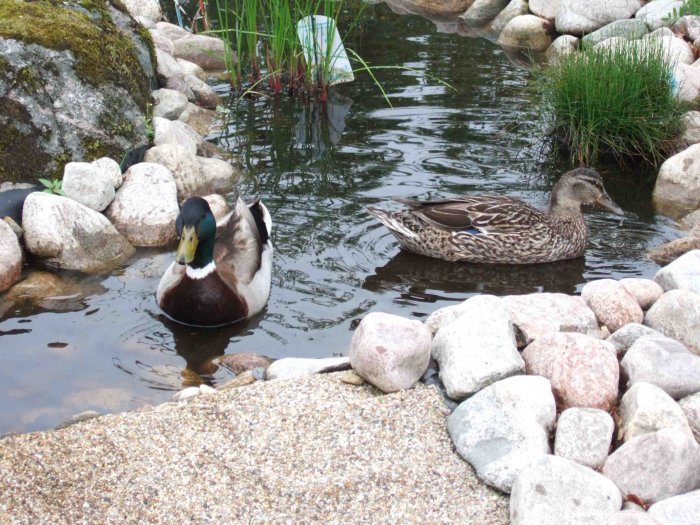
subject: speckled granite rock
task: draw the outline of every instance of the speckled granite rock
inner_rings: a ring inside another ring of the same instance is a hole
[[[610,455],[603,466],[602,473],[613,480],[623,494],[634,494],[646,503],[652,503],[697,489],[700,485],[700,446],[689,435],[674,429],[663,429],[656,432],[641,435],[627,442]]]
[[[594,469],[599,469],[607,458],[615,426],[611,415],[602,410],[589,408],[570,408],[563,411],[558,419],[555,438],[555,455],[563,457]]]
[[[619,376],[619,364],[611,344],[579,333],[552,333],[536,340],[525,348],[522,354],[526,367],[526,373],[546,377],[551,383],[558,405],[563,408],[576,407],[586,407],[610,410],[617,399]]]
[[[620,492],[612,481],[599,473],[566,459],[555,456],[543,455],[521,472],[513,486],[510,503],[511,525],[559,525],[563,523],[582,524],[607,523],[608,518],[620,510],[622,502]]]

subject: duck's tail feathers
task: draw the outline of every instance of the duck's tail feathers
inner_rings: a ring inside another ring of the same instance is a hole
[[[372,215],[389,229],[392,233],[398,237],[400,241],[404,239],[417,239],[418,237],[417,233],[406,227],[401,221],[400,214],[389,212],[368,205],[367,209]]]
[[[269,240],[272,228],[272,223],[271,216],[267,208],[262,202],[260,197],[256,196],[253,201],[247,204],[248,208],[253,216],[260,238],[262,245],[266,244]]]
[[[412,208],[416,208],[420,207],[426,203],[417,200],[401,197],[394,197],[390,200],[403,204]]]

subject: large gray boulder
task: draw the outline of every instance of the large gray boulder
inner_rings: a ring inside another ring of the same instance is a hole
[[[188,37],[191,33],[175,24],[163,21],[161,21],[156,23],[155,29],[161,33],[173,42],[181,38]]]
[[[123,235],[118,232],[105,216],[79,203],[68,198],[41,192],[36,192],[29,195],[25,201],[22,220],[25,240],[28,250],[34,255],[45,260],[49,264],[64,269],[90,272],[112,268],[126,261],[135,251],[133,247]]]
[[[355,372],[384,392],[394,392],[411,387],[418,381],[427,368],[430,359],[431,343],[430,333],[423,323],[394,315],[380,312],[372,312],[364,317],[353,334],[349,352],[350,362]]]
[[[640,0],[560,0],[560,6],[555,20],[556,30],[561,33],[580,35],[594,31],[614,21],[629,18],[637,12],[643,4]]]
[[[135,18],[140,17],[153,22],[159,22],[163,15],[162,9],[159,0],[121,0],[127,9],[130,15]]]
[[[675,9],[677,13],[684,3],[684,0],[653,0],[642,7],[635,13],[635,18],[644,22],[651,32],[665,26],[670,26],[673,19],[672,15]]]
[[[633,494],[648,504],[697,489],[700,485],[700,447],[693,438],[684,433],[674,429],[663,429],[656,432],[641,435],[627,442],[610,455],[603,466],[602,473],[613,481],[624,495]]]
[[[608,411],[614,406],[617,397],[619,378],[619,365],[613,347],[606,342],[579,333],[552,333],[536,340],[525,348],[522,354],[526,367],[527,373],[546,377],[551,383],[559,406],[563,408],[576,407],[584,407],[597,408]]]
[[[614,37],[620,37],[628,39],[637,39],[642,37],[649,33],[647,26],[643,21],[635,19],[624,19],[614,21],[597,30],[583,36],[581,40],[584,45],[594,45],[607,39]]]
[[[503,29],[511,19],[517,16],[528,14],[528,4],[527,0],[511,0],[508,4],[493,20],[488,26],[491,32],[497,35],[500,34]]]
[[[115,196],[115,189],[111,174],[100,169],[91,163],[79,162],[69,162],[65,167],[61,187],[66,196],[96,211],[101,212],[111,203]]]
[[[205,70],[222,70],[226,69],[225,54],[225,44],[223,40],[214,37],[203,35],[190,34],[174,41],[174,56],[194,63],[198,65]]]
[[[240,171],[229,162],[220,159],[197,156],[196,159],[199,166],[199,172],[202,180],[208,191],[226,194],[230,192],[240,177]]]
[[[215,109],[221,100],[213,88],[193,74],[184,73],[182,77],[183,84],[193,93],[189,100],[204,108]]]
[[[700,392],[680,399],[678,403],[685,415],[695,438],[700,444]]]
[[[664,27],[665,31],[657,30],[659,31],[647,35],[641,39],[631,40],[621,37],[611,37],[595,45],[594,48],[601,51],[613,50],[629,54],[643,55],[661,53],[671,65],[692,64],[695,59],[691,46],[683,40],[667,33],[668,29]]]
[[[697,525],[700,521],[700,489],[694,491],[665,499],[652,505],[649,509],[648,514],[658,525]]]
[[[172,40],[168,38],[162,33],[155,28],[151,28],[149,31],[154,44],[155,48],[171,56],[174,52],[174,45]]]
[[[609,525],[659,525],[656,521],[649,517],[643,509],[624,509],[624,503],[623,506],[623,510],[609,517],[604,524]]]
[[[498,43],[503,46],[530,50],[536,52],[545,52],[552,42],[554,32],[551,22],[546,19],[529,14],[514,17],[507,23],[501,32],[498,39]]]
[[[681,407],[666,393],[658,387],[650,383],[638,382],[632,385],[622,398],[618,410],[620,419],[618,435],[618,439],[626,442],[637,436],[666,428],[673,428],[682,432],[692,435],[687,419]]]
[[[686,215],[679,220],[684,229],[690,230],[690,234],[697,237],[700,237],[700,208]],[[686,120],[686,116],[693,113],[692,120],[696,123],[695,130],[698,135],[698,140],[695,142],[700,142],[700,111],[687,112],[683,119]],[[700,16],[696,17],[700,20]]]
[[[639,382],[651,383],[659,387],[674,399],[679,399],[700,391],[700,356],[694,355],[683,345],[673,339],[663,336],[642,336],[631,346],[620,363],[621,368],[630,385]]]
[[[455,320],[462,315],[470,311],[470,302],[468,304],[469,298],[461,303],[441,308],[432,312],[425,320],[425,324],[433,336],[442,328],[453,322]]]
[[[601,474],[567,459],[555,456],[543,455],[519,473],[512,488],[510,503],[510,516],[512,525],[560,525],[564,523],[589,524],[593,525],[609,523],[608,519],[620,510],[622,503],[620,492],[612,481]]]
[[[439,363],[441,379],[450,398],[460,400],[497,381],[524,371],[524,363],[517,350],[508,311],[500,298],[487,295],[471,297],[460,306],[463,315],[438,331],[432,343],[432,356]]]
[[[192,62],[179,58],[176,59],[184,75],[192,75],[205,82],[208,80],[208,74],[198,65]]]
[[[120,166],[120,164],[113,159],[108,157],[103,157],[91,162],[91,165],[95,167],[110,177],[113,186],[115,190],[119,188],[123,181],[123,175]]]
[[[636,300],[642,310],[648,310],[663,294],[664,290],[655,280],[640,278],[622,278],[619,282]]]
[[[529,10],[534,14],[542,18],[545,18],[554,21],[560,9],[560,0],[529,0]]]
[[[519,346],[524,346],[536,339],[552,332],[576,332],[586,334],[598,333],[599,329],[596,317],[581,297],[558,293],[537,293],[533,294],[505,296],[503,300],[508,308],[512,322],[517,329],[516,335]]]
[[[594,469],[599,469],[607,458],[611,443],[615,424],[610,414],[602,410],[589,408],[569,408],[562,412],[557,422],[554,450],[555,455],[571,460]]]
[[[105,156],[119,158],[134,145],[146,142],[145,110],[149,101],[150,85],[155,75],[150,56],[149,45],[137,31],[133,20],[127,13],[120,11],[118,3],[67,0],[63,2],[18,2],[3,25],[0,40],[0,144],[13,155],[0,155],[0,180],[19,180],[34,181],[39,177],[50,177],[62,174],[65,163],[71,159],[89,161]],[[45,24],[51,19],[51,29]]]
[[[676,207],[687,207],[693,209],[700,207],[700,144],[695,144],[668,159],[661,165],[653,192],[653,199],[660,204]]]
[[[327,370],[334,370],[338,368],[347,367],[351,366],[349,357],[336,357],[334,358],[317,359],[309,358],[283,358],[275,361],[266,369],[266,380],[273,380],[292,379],[312,375]]]
[[[678,83],[679,89],[675,94],[676,98],[689,102],[695,101],[700,95],[700,69],[684,63],[678,63],[674,70],[674,77]],[[694,138],[685,133],[682,139],[686,140]],[[695,142],[689,141],[688,144],[694,144]]]
[[[10,226],[2,220],[0,220],[0,293],[8,289],[20,278],[22,265],[22,251],[17,237]]]
[[[448,431],[459,454],[474,467],[480,478],[486,483],[504,492],[510,492],[512,485],[520,471],[541,455],[550,453],[549,434],[555,425],[556,407],[549,382],[544,378],[536,376],[514,376],[490,385],[460,404],[448,418]]]
[[[700,294],[700,250],[693,250],[682,255],[674,261],[659,270],[656,275],[654,280],[666,291],[676,289],[685,290]]]
[[[467,26],[474,27],[482,27],[495,18],[507,5],[509,0],[475,0],[466,12],[459,17]]]
[[[638,323],[630,323],[614,333],[605,340],[614,347],[614,348],[618,357],[622,357],[633,344],[636,340],[645,335],[663,336],[661,333],[651,328]]]
[[[161,117],[153,117],[154,137],[153,143],[157,146],[167,144],[179,146],[184,148],[194,157],[197,153],[198,146],[204,139],[189,126],[182,122],[169,120]]]
[[[165,246],[175,241],[176,235],[175,222],[179,212],[175,180],[167,168],[158,164],[144,162],[132,166],[125,174],[124,181],[107,213],[115,226],[134,246]]]
[[[700,16],[694,15],[685,15],[677,20],[672,27],[673,31],[685,37],[688,41],[695,42],[700,36]]]
[[[579,38],[572,35],[561,35],[555,39],[545,53],[547,60],[550,65],[555,65],[560,63],[566,56],[579,50],[581,42]]]
[[[385,3],[395,12],[401,14],[416,14],[430,19],[436,21],[454,20],[454,18],[465,12],[475,0],[385,0]]]
[[[645,317],[645,324],[667,336],[676,339],[685,345],[691,352],[700,355],[700,314],[700,295],[686,290],[669,290],[650,308]]]
[[[210,193],[210,191],[200,172],[199,164],[195,156],[185,147],[175,144],[168,143],[152,147],[144,154],[144,162],[164,165],[171,173],[176,183],[178,201],[183,202],[188,198],[194,196],[201,196]]]
[[[188,101],[185,95],[177,91],[165,88],[163,88],[152,92],[152,97],[154,102],[153,107],[153,116],[173,120],[177,119],[188,107]]]

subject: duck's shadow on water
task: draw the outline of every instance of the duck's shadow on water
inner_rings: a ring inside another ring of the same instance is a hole
[[[376,292],[391,290],[400,290],[401,298],[415,300],[421,302],[435,302],[443,300],[456,301],[455,296],[465,296],[481,293],[498,295],[523,294],[538,292],[557,292],[571,294],[575,293],[577,285],[583,282],[586,265],[584,257],[550,263],[526,265],[494,265],[450,262],[401,251],[383,266],[375,268],[375,273],[364,280],[362,288]],[[441,294],[450,294],[448,298]]]
[[[170,319],[162,313],[153,313],[145,331],[149,333],[145,337],[152,340],[159,339],[158,349],[166,353],[174,353],[185,362],[181,365],[153,366],[138,360],[131,364],[123,363],[121,359],[114,357],[113,365],[128,374],[137,376],[151,388],[159,390],[178,390],[182,388],[204,384],[215,384],[222,379],[217,374],[220,370],[215,358],[223,355],[242,338],[256,328],[262,318],[262,314],[251,319],[230,325],[211,328],[182,325]]]

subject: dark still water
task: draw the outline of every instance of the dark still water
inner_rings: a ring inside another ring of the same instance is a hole
[[[610,195],[628,212],[624,222],[596,209],[587,215],[592,238],[585,259],[529,267],[493,267],[450,263],[400,253],[392,235],[369,216],[364,207],[397,196],[443,197],[472,192],[510,194],[544,208],[555,179],[567,166],[555,164],[542,153],[539,109],[526,94],[530,74],[513,66],[498,47],[487,41],[437,33],[431,23],[416,17],[400,17],[378,9],[353,47],[370,63],[406,66],[413,70],[382,70],[377,72],[394,108],[389,107],[366,74],[334,91],[326,106],[287,99],[240,103],[231,110],[229,127],[223,136],[212,138],[241,156],[246,176],[239,190],[245,194],[260,194],[272,213],[275,254],[272,295],[265,313],[243,326],[197,332],[168,323],[155,305],[154,295],[160,276],[172,259],[173,251],[143,250],[122,270],[106,276],[61,275],[66,286],[59,299],[10,307],[0,325],[0,433],[50,428],[70,415],[86,410],[118,411],[167,400],[174,390],[202,379],[190,370],[198,370],[216,384],[232,374],[207,364],[206,359],[223,353],[258,352],[277,358],[288,356],[322,357],[346,353],[354,324],[369,311],[384,311],[419,319],[435,310],[478,293],[511,294],[541,291],[576,292],[586,281],[600,277],[653,276],[658,267],[642,257],[645,249],[676,237],[674,222],[654,214],[650,201],[654,174],[633,169],[623,173],[602,168]],[[452,91],[430,77],[440,77],[456,88]]]

